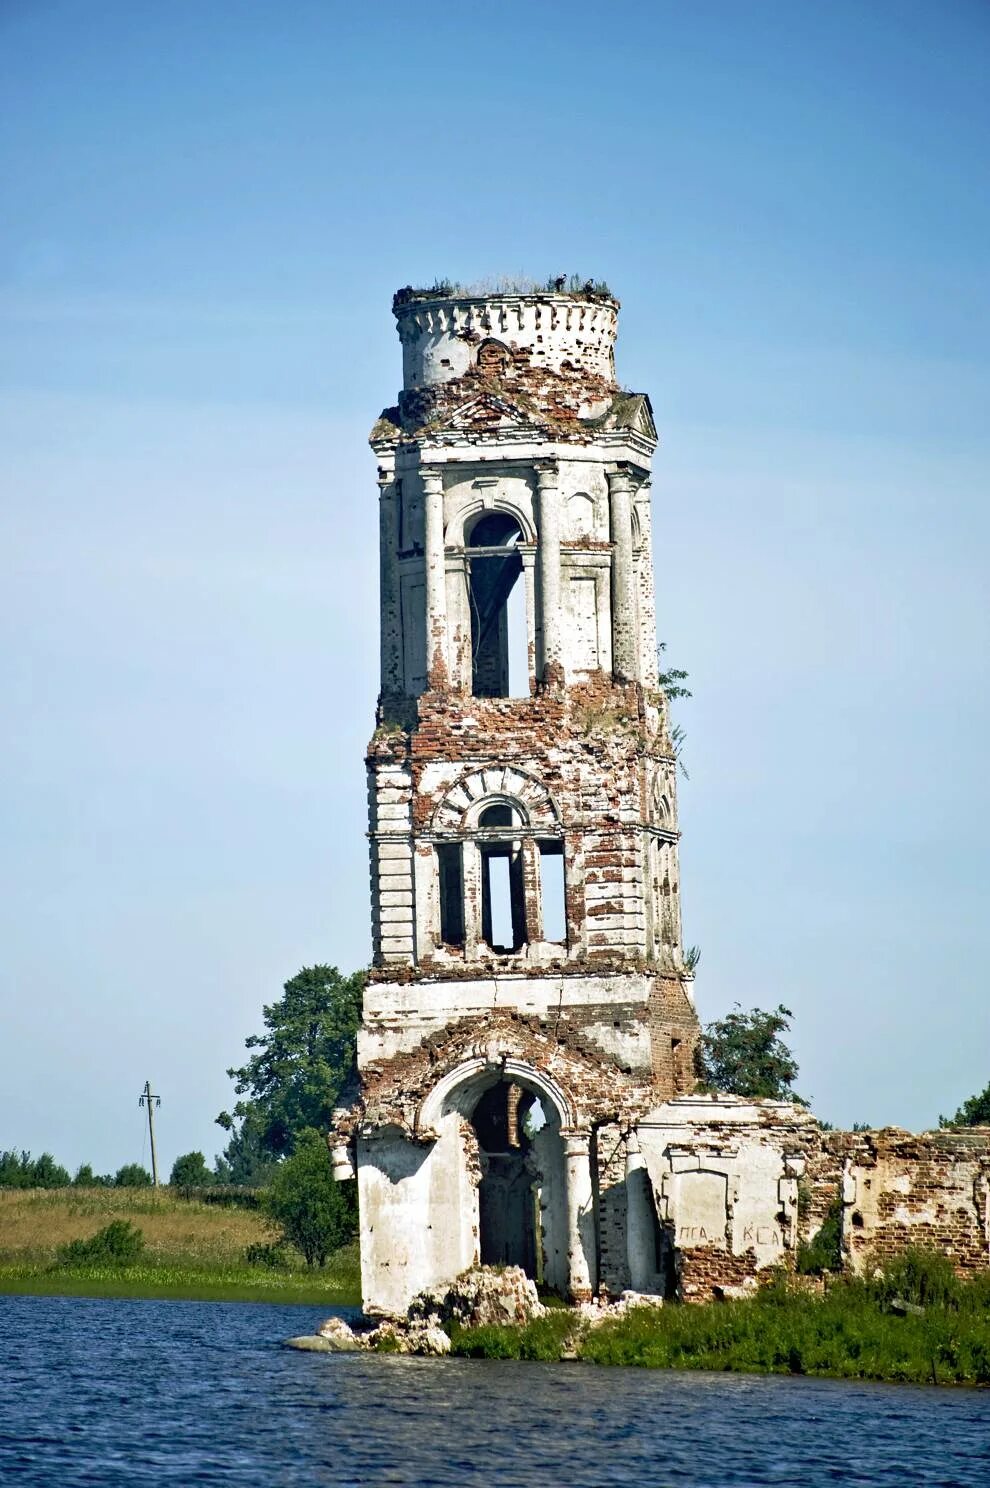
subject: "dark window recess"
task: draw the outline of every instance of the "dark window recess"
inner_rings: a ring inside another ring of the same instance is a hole
[[[563,843],[557,839],[538,843],[541,882],[542,918],[542,932],[544,941],[567,943],[567,931]]]
[[[516,585],[522,570],[522,561],[516,547],[522,536],[518,523],[506,513],[493,512],[482,517],[472,529],[468,545],[472,651],[472,693],[480,697],[507,697],[528,695],[528,668],[526,656],[525,602],[522,585]]]
[[[436,849],[439,867],[439,880],[441,941],[447,945],[461,948],[464,944],[464,917],[462,851],[460,843],[438,845]]]

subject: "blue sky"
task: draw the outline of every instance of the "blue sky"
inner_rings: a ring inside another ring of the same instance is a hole
[[[987,735],[988,102],[990,12],[982,0],[791,3],[442,5],[8,0],[0,6],[0,165],[6,229],[0,242],[0,682],[7,720],[0,743],[0,1142],[107,1168],[144,1155],[138,1092],[148,1076],[162,1092],[161,1156],[223,1146],[212,1117],[231,1097],[225,1073],[288,975],[317,959],[355,968],[369,957],[363,758],[376,696],[376,488],[366,432],[401,380],[390,293],[410,281],[572,271],[606,278],[622,298],[619,378],[651,395],[663,438],[656,462],[658,611],[672,662],[691,671],[682,808],[685,938],[703,947],[697,993],[703,1018],[751,1005],[792,1007],[801,1088],[830,1120],[925,1126],[990,1080]]]

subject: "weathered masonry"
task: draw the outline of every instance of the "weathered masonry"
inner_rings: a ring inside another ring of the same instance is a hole
[[[360,1096],[334,1128],[337,1171],[359,1176],[363,1305],[369,1312],[402,1313],[416,1292],[452,1278],[475,1262],[512,1263],[574,1300],[626,1288],[700,1295],[746,1283],[763,1267],[787,1261],[840,1187],[872,1194],[849,1214],[881,1230],[891,1209],[871,1187],[866,1147],[830,1148],[811,1115],[789,1105],[694,1096],[693,1053],[699,1029],[682,949],[675,761],[657,663],[650,466],[658,438],[648,397],[621,390],[613,370],[618,301],[589,289],[584,293],[437,294],[399,291],[393,305],[403,352],[403,389],[372,430],[380,493],[381,693],[368,762],[374,962],[358,1041]],[[966,1263],[987,1254],[986,1142],[929,1166],[954,1182]]]
[[[363,1286],[366,1307],[399,1311],[419,1289],[456,1274],[475,1260],[516,1263],[571,1296],[588,1296],[600,1282],[598,1130],[692,1086],[692,1051],[698,1028],[680,943],[675,764],[657,666],[649,474],[657,436],[648,398],[620,391],[613,369],[618,303],[607,295],[519,294],[444,298],[401,292],[393,303],[403,350],[403,390],[371,433],[379,463],[381,584],[381,698],[368,760],[375,971],[366,993],[359,1051],[363,1107],[351,1122],[361,1197]]]

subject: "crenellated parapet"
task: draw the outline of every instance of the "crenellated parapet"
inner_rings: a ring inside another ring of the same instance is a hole
[[[531,365],[559,372],[580,367],[584,373],[615,383],[614,353],[619,305],[615,299],[597,297],[592,299],[546,293],[469,296],[396,298],[393,308],[403,352],[403,386],[406,391],[452,381],[465,375],[477,362],[479,349],[486,346],[482,358],[494,372],[510,355],[522,353]]]

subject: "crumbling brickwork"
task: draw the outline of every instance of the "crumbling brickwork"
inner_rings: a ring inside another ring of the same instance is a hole
[[[584,1296],[598,1281],[597,1131],[608,1122],[626,1129],[652,1104],[690,1088],[698,1027],[681,942],[675,759],[658,673],[653,594],[649,469],[657,435],[647,397],[623,392],[614,376],[617,301],[589,292],[449,297],[401,291],[393,304],[403,349],[403,389],[371,433],[379,463],[382,648],[378,720],[368,753],[374,963],[359,1040],[360,1098],[337,1126],[361,1179],[364,1287],[372,1306],[397,1308],[414,1280],[442,1281],[443,1246],[425,1261],[413,1251],[413,1233],[445,1228],[448,1254],[460,1259],[485,1246],[486,1201],[469,1159],[464,1120],[490,1141],[492,1120],[511,1122],[508,1152],[482,1151],[481,1170],[525,1197],[505,1236],[526,1231],[527,1183],[543,1231],[505,1261],[549,1266],[562,1290]],[[513,1091],[510,1115],[497,1116],[501,1084]]]
[[[915,1134],[893,1128],[870,1132],[824,1134],[823,1149],[834,1161],[828,1189],[841,1195],[843,1247],[846,1263],[855,1273],[882,1263],[911,1245],[934,1249],[948,1256],[962,1275],[990,1266],[990,1129],[944,1130]]]
[[[853,1133],[823,1131],[806,1108],[776,1101],[748,1101],[737,1097],[689,1096],[676,1099],[644,1114],[636,1124],[636,1139],[646,1158],[656,1210],[676,1271],[675,1291],[686,1300],[705,1300],[752,1286],[771,1268],[795,1269],[799,1246],[810,1242],[840,1202],[840,1266],[858,1275],[883,1264],[912,1244],[946,1254],[961,1276],[990,1266],[990,1128],[913,1134],[896,1129]],[[629,1284],[628,1266],[621,1242],[624,1174],[614,1166],[600,1177],[602,1210],[617,1213],[602,1285],[612,1293]]]
[[[743,1292],[774,1267],[794,1268],[798,1252],[840,1206],[843,1263],[859,1272],[918,1242],[942,1249],[961,1272],[987,1266],[990,1243],[990,1132],[825,1134],[802,1106],[692,1094],[698,1023],[682,948],[675,755],[657,661],[649,468],[657,437],[648,397],[623,391],[614,377],[618,302],[589,285],[583,293],[461,295],[400,290],[393,305],[403,350],[403,390],[371,431],[379,464],[381,680],[376,726],[367,754],[374,961],[358,1041],[360,1093],[334,1129],[336,1168],[359,1175],[363,1298],[369,1312],[402,1313],[414,1295],[485,1259],[514,1264],[573,1299],[630,1289],[697,1300]]]

